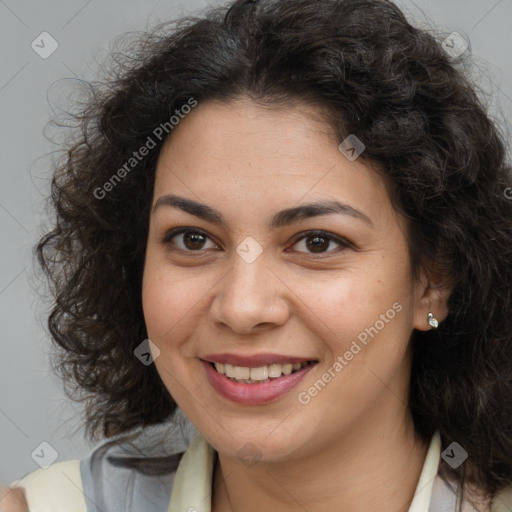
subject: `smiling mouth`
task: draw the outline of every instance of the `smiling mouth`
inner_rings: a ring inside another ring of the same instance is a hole
[[[307,361],[302,363],[274,364],[257,367],[247,367],[235,366],[228,364],[210,362],[209,364],[219,373],[232,381],[241,383],[254,384],[269,382],[299,371],[306,366],[316,364],[318,361]]]

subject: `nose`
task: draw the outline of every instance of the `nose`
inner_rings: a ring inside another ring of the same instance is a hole
[[[290,313],[289,304],[286,297],[287,287],[276,275],[275,270],[271,269],[263,253],[253,263],[248,263],[236,253],[233,253],[233,265],[220,282],[210,308],[211,319],[217,324],[229,329],[239,334],[249,334],[260,330],[265,327],[284,325],[289,317]]]

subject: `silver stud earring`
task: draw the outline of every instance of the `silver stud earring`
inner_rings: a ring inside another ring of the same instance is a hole
[[[438,328],[439,324],[439,322],[435,317],[433,313],[429,312],[428,315],[428,322],[431,327],[435,329]]]

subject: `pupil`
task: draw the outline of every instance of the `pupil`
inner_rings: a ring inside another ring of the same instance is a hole
[[[185,233],[185,245],[190,249],[200,249],[204,243],[204,236],[200,234],[188,232],[189,233]]]
[[[316,237],[311,237],[307,243],[308,248],[313,250],[313,252],[321,252],[322,249],[327,249],[329,242],[325,237],[319,236],[314,236]]]

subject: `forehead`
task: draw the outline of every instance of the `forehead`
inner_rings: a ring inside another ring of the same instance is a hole
[[[228,211],[232,208],[259,211],[279,205],[279,209],[317,198],[336,199],[364,209],[371,215],[381,216],[392,210],[384,180],[361,158],[351,161],[340,151],[332,128],[322,117],[322,113],[304,105],[274,108],[264,107],[249,100],[241,100],[232,103],[210,102],[201,103],[182,119],[172,131],[161,150],[157,166],[154,200],[163,194],[174,193],[211,204]]]

